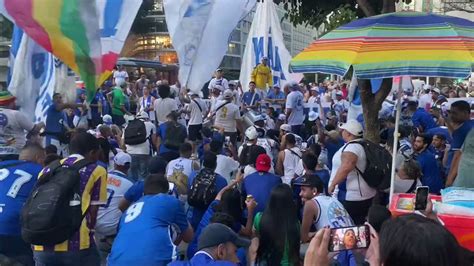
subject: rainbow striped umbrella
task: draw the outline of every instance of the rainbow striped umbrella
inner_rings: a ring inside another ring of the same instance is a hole
[[[294,72],[335,74],[343,76],[352,65],[358,78],[363,79],[385,78],[404,75],[413,76],[428,76],[458,78],[465,78],[470,75],[474,65],[474,22],[455,17],[416,12],[396,12],[357,20],[330,32],[314,42],[299,54],[293,58],[290,64],[290,70]]]

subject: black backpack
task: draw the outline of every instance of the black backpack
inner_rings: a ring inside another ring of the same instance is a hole
[[[81,205],[80,180],[80,175],[79,170],[94,162],[86,160],[81,160],[71,166],[61,165],[60,161],[58,160],[48,166],[49,170],[40,177],[22,209],[21,214],[21,230],[22,238],[28,243],[36,245],[55,245],[71,238],[79,229],[84,218]]]
[[[125,129],[124,136],[124,140],[125,144],[132,145],[136,145],[141,144],[147,141],[147,132],[145,124],[142,120],[138,119],[133,119],[135,120],[130,121]]]
[[[391,169],[392,157],[390,153],[383,147],[379,145],[364,139],[364,140],[353,141],[348,143],[342,151],[343,153],[347,146],[353,143],[361,145],[364,149],[366,156],[366,168],[364,172],[361,172],[356,166],[356,169],[370,187],[375,188],[379,190],[384,190],[390,187],[391,175]]]
[[[208,208],[208,207],[217,195],[216,187],[215,185],[216,179],[216,175],[213,170],[205,168],[200,171],[194,179],[189,192],[188,193],[188,204],[193,207],[204,210]]]
[[[184,142],[186,138],[184,131],[182,127],[179,123],[169,122],[168,122],[165,134],[165,138],[163,143],[166,148],[174,150],[179,150],[179,148]]]

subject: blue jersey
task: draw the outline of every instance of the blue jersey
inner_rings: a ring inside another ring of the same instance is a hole
[[[172,196],[164,194],[145,195],[138,201],[129,207],[125,213],[121,217],[117,236],[108,259],[109,265],[165,265],[175,257],[176,253],[176,248],[173,243],[173,236],[175,232],[183,232],[188,229],[188,224],[183,206],[179,200]]]
[[[42,170],[42,166],[38,164],[30,162],[15,160],[0,162],[0,235],[20,235],[20,211],[27,199],[37,180],[38,174]]]

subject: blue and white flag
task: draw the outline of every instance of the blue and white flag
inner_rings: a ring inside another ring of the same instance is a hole
[[[47,108],[52,104],[52,95],[54,91],[54,61],[53,56],[37,44],[25,34],[15,29],[16,33],[12,41],[12,48],[10,61],[11,69],[11,78],[8,89],[17,99],[16,104],[20,107],[20,111],[26,114],[35,122],[45,122]],[[19,45],[17,40],[20,40]]]
[[[289,73],[289,64],[292,57],[285,46],[279,17],[273,1],[266,1],[257,3],[257,7],[247,41],[242,61],[240,76],[240,80],[243,85],[244,90],[248,90],[247,86],[251,79],[251,74],[253,70],[260,62],[262,57],[267,57],[272,71],[274,85],[284,86],[287,82],[292,80],[298,82],[304,77],[301,73]]]
[[[174,47],[177,52],[180,66],[179,73],[179,79],[182,85],[187,87],[195,92],[199,92],[204,84],[209,80],[215,70],[220,64],[228,48],[229,37],[238,24],[242,17],[244,17],[255,4],[257,0],[165,0],[164,5],[167,24]]]

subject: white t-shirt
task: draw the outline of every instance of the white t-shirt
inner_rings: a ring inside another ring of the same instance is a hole
[[[179,172],[183,174],[188,177],[190,176],[193,171],[193,162],[192,160],[187,158],[180,157],[176,159],[169,162],[166,169],[166,176],[169,177],[176,173],[177,172]]]
[[[149,121],[144,121],[145,124],[147,132],[147,139],[148,140],[143,143],[135,145],[128,145],[127,143],[126,147],[127,153],[136,155],[137,154],[146,155],[150,155],[151,151],[150,136],[154,134],[156,134],[156,129],[153,123]]]
[[[189,117],[189,125],[199,125],[203,123],[203,117],[207,112],[207,106],[203,100],[199,98],[193,98],[195,99],[191,99],[191,101],[188,105],[188,107],[187,107],[190,112]]]
[[[160,98],[154,101],[154,107],[156,115],[156,119],[160,125],[167,121],[167,116],[171,111],[175,111],[178,110],[178,106],[176,100],[171,98],[166,98],[164,99]]]
[[[284,175],[282,178],[283,183],[290,184],[291,180],[293,179],[295,175],[295,171],[297,168],[298,164],[301,159],[302,154],[299,148],[295,147],[294,147],[290,149],[285,149],[284,152],[285,155],[283,163],[284,171]]]
[[[216,112],[215,119],[215,125],[224,128],[224,132],[237,132],[237,127],[236,120],[240,120],[241,118],[240,112],[238,106],[232,103],[229,103],[224,106],[220,108],[219,107],[224,104],[226,103],[224,102],[223,102],[216,105],[216,109],[218,108],[220,109]]]
[[[427,105],[431,107],[431,106],[433,103],[432,98],[430,93],[426,93],[428,94],[423,94],[419,99],[419,108],[426,108],[427,106]]]
[[[234,173],[238,168],[240,164],[232,158],[218,153],[216,162],[217,164],[215,171],[216,173],[220,175],[226,179],[229,184]]]
[[[213,89],[216,85],[223,86],[225,90],[229,88],[228,80],[224,78],[219,79],[213,78],[210,82],[208,87],[209,89]]]
[[[346,179],[346,189],[347,191],[345,200],[350,201],[360,201],[369,199],[374,197],[376,193],[375,189],[370,187],[359,173],[354,168],[348,175]],[[331,184],[339,168],[342,164],[341,158],[342,156],[342,151],[344,148],[344,152],[350,152],[358,156],[358,160],[355,166],[362,172],[364,172],[366,167],[366,155],[364,149],[361,144],[353,143],[348,143],[341,147],[335,154],[332,161],[332,167],[331,176],[329,184]],[[335,193],[337,196],[337,189]]]
[[[97,220],[95,229],[98,234],[105,236],[111,236],[117,234],[117,227],[122,213],[119,209],[119,203],[133,183],[127,179],[126,180],[125,174],[118,171],[112,171],[108,173],[107,182],[107,193],[108,197],[106,205],[99,207],[97,216]]]
[[[19,154],[20,150],[22,149],[26,142],[26,137],[27,133],[33,129],[34,125],[30,118],[29,118],[24,114],[19,111],[15,110],[0,108],[0,154]]]
[[[145,110],[145,108],[148,108],[153,107],[154,109],[154,102],[155,100],[153,96],[149,95],[149,97],[140,97],[139,100],[139,113]],[[146,113],[149,115],[149,119],[152,121],[154,121],[156,120],[154,111],[150,111]]]
[[[292,110],[291,115],[287,118],[289,126],[290,125],[300,125],[303,123],[304,119],[304,111],[303,106],[304,98],[303,94],[299,91],[292,91],[287,97],[286,103],[286,107],[287,109],[291,108]]]
[[[116,85],[119,86],[125,82],[127,77],[129,77],[127,72],[125,71],[115,71],[113,75],[114,80]]]

